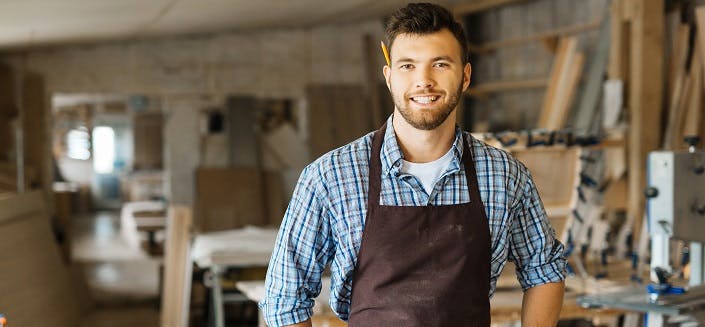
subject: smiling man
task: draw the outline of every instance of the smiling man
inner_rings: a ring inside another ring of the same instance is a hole
[[[322,272],[329,266],[331,275],[331,306],[334,312],[351,326],[490,326],[489,298],[493,295],[497,279],[508,259],[516,264],[518,280],[525,291],[522,310],[522,326],[556,326],[562,302],[565,261],[563,247],[556,239],[527,168],[506,153],[482,143],[456,126],[456,111],[462,94],[470,85],[471,67],[467,59],[467,46],[463,30],[448,10],[433,4],[418,3],[408,5],[392,14],[386,27],[391,63],[382,70],[395,104],[394,113],[380,129],[322,156],[303,171],[283,221],[267,274],[265,299],[259,305],[269,326],[309,326],[315,297],[320,293]]]

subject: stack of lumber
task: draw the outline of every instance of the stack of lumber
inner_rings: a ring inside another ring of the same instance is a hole
[[[157,326],[158,314],[152,309],[142,309],[111,311],[96,310],[84,300],[67,267],[62,263],[59,250],[53,241],[48,218],[44,207],[41,192],[18,194],[0,195],[0,253],[3,259],[3,268],[0,273],[0,307],[10,325],[29,327],[55,326],[62,327],[89,326]]]

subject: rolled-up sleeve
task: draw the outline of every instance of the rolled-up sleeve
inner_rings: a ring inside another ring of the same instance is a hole
[[[527,168],[522,166],[526,179],[519,190],[519,199],[512,210],[513,216],[510,232],[509,247],[509,260],[515,263],[518,280],[524,290],[536,286],[553,282],[559,282],[565,279],[566,260],[564,254],[564,246],[556,239],[554,230],[550,224],[534,183]]]
[[[321,292],[321,275],[333,254],[333,247],[326,205],[321,199],[325,189],[321,184],[321,174],[313,163],[305,168],[300,177],[280,228],[269,265],[265,283],[265,298],[258,304],[268,326],[282,326],[302,322],[311,317],[314,299]]]

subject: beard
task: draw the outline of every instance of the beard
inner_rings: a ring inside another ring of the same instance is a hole
[[[392,92],[392,97],[395,105],[398,110],[407,123],[413,127],[420,130],[432,130],[443,124],[457,106],[462,92],[463,85],[461,81],[455,93],[447,94],[447,103],[441,104],[439,108],[435,108],[419,110],[410,109],[403,105],[408,97],[400,99]],[[409,99],[408,101],[413,101]]]

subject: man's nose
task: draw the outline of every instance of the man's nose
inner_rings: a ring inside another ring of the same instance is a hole
[[[430,88],[434,86],[434,80],[430,70],[428,69],[418,69],[417,71],[418,75],[416,77],[416,88]]]

